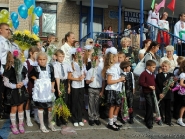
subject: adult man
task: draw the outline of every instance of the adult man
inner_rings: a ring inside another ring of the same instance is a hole
[[[72,60],[72,58],[70,52],[71,49],[73,44],[74,44],[75,38],[74,33],[72,32],[68,32],[65,36],[65,44],[61,47],[61,51],[62,49],[65,54],[65,57],[64,62],[68,64],[71,64]]]
[[[6,60],[7,54],[10,50],[11,51],[12,48],[10,43],[8,39],[8,38],[10,34],[10,32],[9,25],[5,23],[0,23],[0,60],[1,66],[0,85],[0,119],[8,118],[7,114],[4,113],[3,100],[3,82],[2,75],[4,70],[3,66],[6,64]]]
[[[182,39],[183,40],[185,40],[185,13],[181,13],[180,16],[180,20],[175,24],[174,29],[174,35]],[[185,50],[185,42],[180,40],[179,38],[178,40],[178,50],[177,48],[178,52],[178,56],[181,56],[183,54],[183,50]]]

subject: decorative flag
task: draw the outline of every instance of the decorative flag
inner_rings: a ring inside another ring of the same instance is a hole
[[[161,7],[165,7],[165,4],[166,0],[162,0],[162,2],[157,5],[156,8],[156,12],[158,12],[159,11]]]
[[[155,1],[156,0],[153,0],[152,3],[151,8],[154,9]]]
[[[168,4],[167,8],[168,8],[172,11],[174,12],[175,6],[175,4],[176,0],[173,0]]]

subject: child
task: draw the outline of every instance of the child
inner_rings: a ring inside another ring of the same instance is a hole
[[[65,55],[63,51],[59,49],[55,52],[55,53],[57,61],[55,65],[54,66],[54,73],[56,84],[56,93],[55,91],[56,98],[59,98],[60,95],[64,93],[60,91],[60,84],[64,84],[65,90],[64,99],[64,101],[67,105],[69,108],[69,98],[68,94],[70,94],[70,81],[69,83],[67,79],[69,67],[68,64],[64,63],[63,63]],[[60,126],[62,122],[65,123],[65,122],[62,118],[57,116],[56,118],[56,122],[57,126]]]
[[[24,127],[24,123],[23,121],[24,117],[23,106],[24,102],[26,102],[28,97],[28,94],[25,87],[27,84],[28,83],[27,72],[25,68],[26,67],[23,67],[22,74],[22,79],[24,79],[20,82],[17,81],[14,66],[14,60],[13,55],[9,52],[8,51],[5,68],[3,75],[4,84],[5,88],[4,96],[5,96],[4,100],[5,104],[11,106],[10,118],[11,122],[11,129],[13,134],[25,133]],[[16,114],[18,110],[19,125],[18,126],[19,130],[17,129],[16,120]]]
[[[118,63],[120,63],[124,61],[125,61],[126,55],[121,51],[119,52],[118,53]]]
[[[135,82],[133,72],[132,74],[131,69],[130,62],[127,62],[125,61],[120,64],[120,68],[122,69],[123,73],[124,74],[126,78],[125,87],[126,94],[129,114],[129,123],[132,124],[134,123],[133,118],[133,97],[135,96],[133,96],[135,92]],[[124,123],[127,121],[124,121],[124,117],[122,117]]]
[[[96,125],[100,125],[102,123],[99,120],[99,97],[102,96],[103,96],[104,88],[102,88],[102,79],[101,74],[102,70],[101,66],[98,66],[99,61],[97,58],[96,63],[96,65],[94,69],[93,67],[87,71],[86,82],[88,84],[89,84],[88,92],[89,94],[89,105],[88,109],[89,121],[89,125],[93,126],[95,122]]]
[[[73,60],[71,67],[72,67],[68,73],[68,79],[72,81],[71,85],[72,89],[71,91],[72,99],[72,120],[74,124],[75,127],[80,126],[84,126],[84,123],[82,121],[82,113],[84,90],[84,81],[86,70],[85,66],[86,65],[82,64],[82,52],[81,48],[72,48],[70,52],[71,52]],[[81,68],[80,66],[81,64]]]
[[[39,48],[38,48],[34,46],[30,48],[29,51],[29,58],[25,63],[24,61],[24,66],[25,66],[28,72],[28,77],[29,75],[29,74],[33,68],[33,67],[38,65],[36,59],[36,57],[39,51]],[[29,98],[26,105],[25,109],[26,115],[26,120],[27,126],[33,126],[33,125],[30,118],[30,103],[32,99],[32,90],[34,86],[34,80],[30,78],[27,85],[27,89],[29,94]],[[38,109],[36,108],[34,108],[34,120],[38,123],[39,123],[38,114]]]
[[[172,92],[170,88],[165,96],[162,94],[163,90],[163,89],[165,86],[165,84],[164,84],[170,77],[175,76],[171,73],[169,73],[171,63],[167,60],[166,60],[164,61],[163,61],[161,65],[162,71],[162,72],[157,74],[156,77],[156,92],[159,98],[163,100],[160,101],[160,108],[159,106],[160,112],[160,113],[163,123],[164,121],[167,125],[172,126],[174,125],[171,122],[171,94]]]
[[[142,87],[143,93],[145,98],[146,104],[146,109],[145,120],[146,126],[150,129],[154,128],[153,127],[153,90],[155,90],[155,77],[153,73],[154,72],[156,67],[156,63],[152,60],[148,60],[146,63],[146,70],[143,72],[141,74],[139,78],[139,85],[143,86]]]
[[[55,81],[54,74],[54,70],[52,66],[47,65],[47,54],[43,52],[39,52],[37,56],[37,58],[38,66],[34,67],[30,73],[29,76],[30,79],[31,77],[34,81],[34,86],[32,94],[32,96],[34,103],[35,106],[38,107],[38,115],[40,123],[40,127],[41,131],[45,133],[49,132],[49,130],[47,130],[44,124],[43,113],[44,109],[47,108],[48,110],[48,120],[49,126],[48,126],[52,131],[56,131],[55,127],[54,126],[51,121],[52,119],[52,112],[51,114],[52,108],[52,102],[55,98],[54,91],[55,93],[54,86]]]
[[[185,110],[185,95],[181,95],[181,98],[179,102],[181,105],[180,114],[179,115],[179,119],[177,120],[177,124],[181,125],[181,126],[185,127],[185,123],[183,122],[183,118],[182,120]],[[185,87],[185,60],[183,61],[182,62],[179,69],[180,86]]]
[[[110,130],[111,129],[115,131],[118,131],[122,125],[117,123],[117,116],[120,108],[121,100],[121,96],[120,92],[122,87],[122,81],[126,80],[125,79],[125,78],[120,76],[120,70],[116,64],[118,61],[117,49],[115,47],[111,47],[106,50],[106,54],[105,58],[104,67],[102,71],[102,77],[105,79],[107,79],[107,85],[105,89],[107,92],[107,102],[110,106],[109,111],[109,121],[107,126]]]

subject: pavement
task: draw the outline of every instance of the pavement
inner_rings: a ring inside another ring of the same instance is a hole
[[[69,123],[68,122],[67,127],[72,127],[76,132],[76,134],[69,134],[65,135],[61,133],[61,129],[65,128],[63,127],[65,126],[58,127],[56,126],[57,130],[56,132],[42,133],[39,128],[39,125],[35,123],[32,118],[33,127],[27,127],[26,123],[25,125],[25,130],[26,132],[24,134],[14,135],[11,132],[9,126],[10,128],[10,121],[8,120],[0,120],[0,136],[4,139],[61,139],[113,139],[175,139],[173,138],[181,139],[185,139],[185,127],[182,127],[176,124],[176,120],[172,118],[172,123],[175,125],[171,127],[169,126],[164,124],[160,126],[155,123],[153,129],[149,130],[145,125],[143,121],[144,114],[144,110],[139,110],[138,107],[139,102],[138,95],[135,96],[134,107],[135,116],[134,119],[134,124],[130,125],[132,124],[127,123],[122,127],[120,131],[113,131],[109,129],[106,128],[107,123],[109,119],[100,119],[100,120],[102,124],[100,126],[94,125],[96,126],[89,126],[86,122],[84,127],[76,127],[74,128],[72,124],[73,123]],[[83,117],[87,117],[87,114]]]

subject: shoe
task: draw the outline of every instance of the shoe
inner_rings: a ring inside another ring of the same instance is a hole
[[[24,124],[19,124],[19,130],[21,134],[25,133]]]
[[[20,132],[18,130],[16,125],[12,125],[10,126],[12,131],[12,132],[14,135],[18,135]]]
[[[121,118],[121,123],[124,124],[126,124],[126,121],[122,119]]]
[[[84,123],[83,122],[79,122],[80,127],[81,126],[84,126]]]
[[[50,131],[48,130],[47,130],[45,126],[41,127],[40,130],[44,133],[48,133]]]
[[[0,119],[9,119],[10,118],[9,114],[3,112],[1,113],[0,114]]]
[[[119,131],[121,129],[115,125],[112,125],[108,124],[107,127],[108,128],[115,131]]]
[[[51,131],[55,132],[56,130],[57,132],[56,128],[55,128],[53,123],[50,123],[48,127],[52,130]]]
[[[94,120],[94,123],[97,125],[101,125],[101,122],[98,120]]]
[[[120,123],[114,122],[113,124],[118,127],[121,128],[123,125]]]
[[[28,127],[32,127],[33,125],[30,119],[25,121],[27,122],[26,123]]]
[[[185,124],[183,123],[184,122],[178,119],[177,121],[177,125],[178,124],[181,126],[185,127]]]
[[[94,126],[94,122],[95,124],[94,120],[89,120],[89,124],[90,126]]]
[[[37,117],[38,118],[34,118],[34,120],[36,123],[40,124],[39,118]]]
[[[162,120],[160,120],[156,123],[161,126],[163,125],[163,124]]]
[[[132,124],[134,123],[133,118],[130,118],[129,123]]]
[[[174,126],[174,124],[170,122],[169,123],[165,123],[170,126]]]
[[[75,122],[74,125],[76,127],[78,127],[79,126],[77,122]]]
[[[152,129],[153,127],[153,125],[146,125],[148,129]]]

